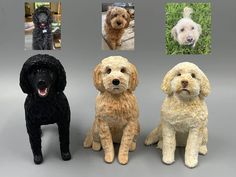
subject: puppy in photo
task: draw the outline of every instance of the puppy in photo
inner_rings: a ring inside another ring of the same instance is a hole
[[[130,21],[130,17],[129,10],[128,12],[125,8],[113,6],[110,6],[107,12],[105,21],[104,25],[104,29],[106,34],[106,39],[111,49],[113,50],[117,48],[117,46],[121,46],[121,39],[124,33],[125,33],[125,29],[128,28]]]
[[[161,88],[167,95],[161,107],[161,122],[147,137],[145,141],[146,146],[156,143],[158,148],[162,149],[162,161],[167,164],[172,164],[175,159],[175,152],[176,146],[185,147],[185,166],[192,168],[198,165],[198,153],[205,155],[207,153],[208,131],[207,125],[208,119],[208,111],[206,103],[204,99],[210,92],[210,84],[208,79],[206,76],[194,63],[184,62],[178,64],[169,71],[164,77]]]
[[[92,128],[87,135],[84,142],[84,148],[91,148],[96,151],[98,151],[102,148],[105,154],[104,160],[108,163],[112,163],[115,155],[113,142],[120,144],[118,156],[119,163],[124,165],[128,163],[128,157],[129,151],[134,151],[136,148],[136,139],[139,133],[140,129],[139,120],[138,121],[139,113],[138,104],[135,95],[133,93],[138,83],[137,72],[136,67],[127,60],[127,59],[120,56],[112,56],[102,60],[102,62],[98,64],[94,70],[94,76],[93,78],[95,87],[100,91],[96,99],[96,111],[95,120],[93,124]]]
[[[195,22],[191,19],[191,14],[193,13],[193,9],[189,7],[185,7],[183,11],[183,18],[178,21],[176,25],[172,28],[171,33],[172,36],[174,40],[176,40],[179,44],[180,45],[185,45],[192,46],[192,48],[194,48],[202,32],[202,30],[201,25]]]

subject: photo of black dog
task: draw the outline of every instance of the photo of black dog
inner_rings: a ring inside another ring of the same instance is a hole
[[[32,46],[33,50],[52,50],[53,48],[53,36],[51,30],[52,17],[51,12],[47,7],[41,6],[34,11],[33,18],[34,27],[35,27],[33,31],[33,42]]]
[[[44,55],[39,54],[29,58],[24,64],[21,71],[20,76],[20,87],[24,93],[28,94],[24,104],[25,111],[25,115],[27,131],[28,133],[35,164],[39,164],[43,162],[43,157],[41,149],[41,125],[44,125],[56,123],[58,125],[59,135],[60,144],[61,156],[63,160],[71,160],[71,155],[69,149],[69,138],[70,116],[70,109],[69,104],[66,97],[63,92],[65,88],[66,84],[66,74],[62,65],[59,60],[58,60],[52,56],[44,54]]]

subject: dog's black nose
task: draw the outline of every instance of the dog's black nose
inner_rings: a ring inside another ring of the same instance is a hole
[[[37,85],[39,88],[42,87],[46,86],[46,82],[44,80],[40,80]]]
[[[117,25],[121,25],[121,22],[119,21],[117,21]]]
[[[119,85],[120,83],[121,82],[117,79],[115,79],[112,81],[113,85]]]
[[[193,38],[191,37],[187,37],[187,41],[190,42],[194,41],[193,40]]]
[[[188,86],[188,81],[184,80],[182,80],[181,83],[184,88]]]

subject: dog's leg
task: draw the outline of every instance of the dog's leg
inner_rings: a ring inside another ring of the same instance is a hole
[[[102,147],[104,150],[105,156],[104,158],[105,162],[110,163],[112,163],[114,159],[114,148],[113,144],[112,137],[109,126],[106,122],[100,119],[98,119],[99,125],[99,135]]]
[[[109,43],[112,50],[116,49],[116,41],[112,40],[110,40]]]
[[[168,164],[172,164],[174,162],[175,156],[176,143],[176,139],[175,135],[176,133],[174,129],[169,123],[163,122],[162,127],[163,142],[162,153],[163,155],[162,159],[164,163]]]
[[[61,156],[64,161],[70,160],[71,159],[71,155],[69,149],[69,131],[70,121],[62,121],[57,123],[58,127],[59,134],[60,146],[61,152]]]
[[[128,154],[130,149],[133,144],[131,143],[135,143],[133,141],[135,137],[135,130],[139,129],[137,127],[137,123],[135,122],[129,122],[127,126],[125,128],[123,132],[123,136],[122,137],[120,146],[119,150],[118,159],[120,164],[124,165],[128,163]]]
[[[203,130],[201,142],[200,141],[199,153],[202,155],[206,155],[208,151],[207,149],[208,135],[208,130],[206,126]]]
[[[34,156],[34,163],[37,164],[41,164],[43,162],[43,158],[41,148],[41,130],[40,126],[36,125],[28,124],[27,122],[26,127],[27,125],[27,130],[29,137],[30,142],[32,151]]]
[[[190,129],[189,133],[185,150],[185,165],[191,168],[196,167],[198,163],[199,144],[199,129],[195,128],[191,129]]]
[[[122,44],[122,43],[121,39],[119,39],[116,44],[117,46],[121,46]]]

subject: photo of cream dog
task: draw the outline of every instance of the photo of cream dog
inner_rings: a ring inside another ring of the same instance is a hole
[[[192,48],[194,48],[202,32],[202,30],[201,25],[195,22],[191,19],[191,14],[193,13],[193,9],[189,7],[185,7],[183,11],[183,18],[178,21],[176,25],[172,28],[171,33],[172,36],[174,40],[176,40],[179,44],[180,45],[185,45],[192,46]]]

